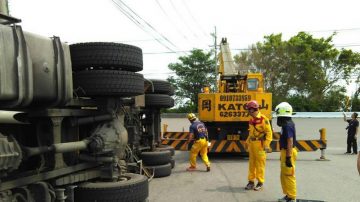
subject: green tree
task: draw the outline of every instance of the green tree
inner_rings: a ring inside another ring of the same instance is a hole
[[[241,52],[239,55],[235,55],[235,62],[243,66],[250,68],[255,68],[263,73],[265,77],[265,87],[268,91],[273,92],[273,103],[279,103],[283,97],[287,97],[291,87],[288,83],[291,77],[289,65],[289,56],[286,42],[282,41],[282,35],[278,34],[276,35],[272,34],[272,35],[264,37],[265,41],[261,43],[259,42],[255,44],[250,46],[250,50]]]
[[[356,80],[357,81],[355,81],[357,85],[356,86],[357,88],[353,96],[351,101],[352,105],[352,111],[355,111],[360,112],[360,66],[357,66],[357,69],[354,75],[357,75]]]
[[[344,109],[344,102],[342,101],[346,100],[346,94],[345,96],[346,91],[345,87],[339,86],[335,86],[330,89],[330,90],[326,92],[324,97],[322,101],[316,105],[320,106],[318,111],[330,111],[328,112],[335,111],[343,111]]]
[[[249,51],[243,52],[235,56],[235,61],[241,65],[249,67],[254,67],[263,72],[266,80],[265,84],[268,91],[273,92],[273,106],[282,101],[291,99],[297,106],[300,111],[317,111],[338,110],[344,96],[344,90],[337,86],[342,79],[348,83],[352,75],[357,69],[360,62],[360,54],[352,52],[351,50],[343,49],[339,50],[335,48],[332,42],[335,33],[327,38],[315,38],[309,34],[304,32],[300,32],[295,36],[291,37],[288,41],[282,39],[282,34],[274,34],[264,37],[264,41],[251,46]],[[323,104],[330,100],[334,101],[331,106]]]
[[[351,110],[356,112],[360,112],[360,86],[359,88],[355,93],[353,97],[351,99]]]
[[[175,88],[175,99],[176,103],[179,107],[178,109],[182,112],[197,112],[198,100],[198,95],[202,90],[202,88],[206,86],[213,87],[215,86],[216,73],[215,72],[214,62],[211,52],[205,52],[199,49],[193,49],[188,56],[182,56],[178,58],[179,62],[169,64],[169,69],[175,72],[176,76],[171,76],[167,79]]]

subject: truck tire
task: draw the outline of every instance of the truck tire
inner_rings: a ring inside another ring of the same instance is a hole
[[[169,150],[171,152],[171,156],[174,156],[175,152],[175,151],[174,147],[167,145],[160,145],[154,149],[156,150],[154,151],[160,151]]]
[[[148,180],[146,176],[130,173],[128,173],[124,176],[129,179],[127,181],[109,182],[90,182],[79,185],[74,191],[75,202],[116,202],[121,201],[134,202],[143,201],[148,198],[149,193],[149,189]]]
[[[175,87],[173,86],[171,86],[170,93],[169,91],[168,95],[171,96],[175,95]]]
[[[165,94],[169,95],[171,92],[171,85],[168,81],[162,80],[152,79],[148,79],[150,80],[144,80],[145,82],[145,87],[149,86],[148,87],[145,92],[145,93],[152,94]]]
[[[166,177],[167,176],[171,175],[171,165],[172,164],[168,163],[163,165],[149,166],[145,166],[145,168],[152,170],[153,170],[154,174],[154,178]]]
[[[175,159],[174,161],[173,157],[171,157],[170,162],[172,170],[175,166]]]
[[[168,150],[163,150],[165,151],[160,151],[142,152],[140,155],[140,159],[142,159],[143,163],[148,166],[157,165],[161,165],[166,164],[170,162],[171,154],[172,153]]]
[[[148,108],[170,108],[174,106],[174,99],[172,98],[168,95],[158,94],[145,94],[145,107]]]
[[[85,71],[74,72],[73,76],[74,86],[74,92],[79,96],[97,97],[106,96],[117,96],[121,97],[132,96],[144,94],[144,86],[143,75],[136,73],[124,71],[112,70],[83,70]]]
[[[113,69],[136,72],[143,70],[143,61],[142,50],[135,46],[125,44],[106,42],[90,42],[88,43],[79,43],[70,45],[71,58],[73,70],[76,71],[83,70],[91,68],[96,69]]]

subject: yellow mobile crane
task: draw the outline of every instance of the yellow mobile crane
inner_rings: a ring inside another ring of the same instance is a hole
[[[220,45],[219,62],[220,63],[218,72],[219,76],[216,92],[202,93],[198,95],[198,106],[199,119],[205,123],[209,131],[209,140],[245,140],[248,135],[248,122],[250,117],[244,105],[251,100],[255,100],[259,103],[261,113],[265,115],[271,120],[272,102],[272,94],[264,90],[264,81],[263,76],[260,72],[254,73],[249,70],[251,69],[238,67],[234,62],[226,38],[223,38]]]

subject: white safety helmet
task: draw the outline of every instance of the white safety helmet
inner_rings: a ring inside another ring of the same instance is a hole
[[[276,115],[278,117],[292,117],[293,113],[293,109],[292,107],[289,103],[285,102],[281,102],[281,103],[277,105],[275,109]]]

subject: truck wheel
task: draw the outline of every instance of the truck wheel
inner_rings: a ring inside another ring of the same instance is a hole
[[[142,152],[140,155],[140,157],[145,165],[161,165],[166,164],[170,162],[171,154],[172,153],[168,150],[163,150],[165,151],[160,151]]]
[[[171,152],[171,156],[174,156],[175,152],[175,151],[174,147],[167,145],[160,145],[154,149],[157,151],[161,151],[168,150]]]
[[[171,91],[167,94],[171,96],[175,95],[175,87],[171,86],[170,90]]]
[[[172,170],[175,166],[175,159],[174,161],[173,157],[171,157],[170,162]]]
[[[131,173],[127,173],[124,177],[128,180],[124,181],[112,182],[90,182],[82,184],[75,188],[74,196],[76,202],[107,202],[130,201],[143,201],[148,198],[149,193],[149,189],[148,180],[146,176]]]
[[[101,96],[132,96],[144,94],[144,86],[143,75],[136,73],[124,71],[112,70],[86,70],[84,71],[74,72],[73,77],[74,85],[74,89],[75,93],[79,96],[86,96],[90,97]]]
[[[154,94],[165,94],[169,95],[171,92],[171,85],[168,81],[162,80],[152,79],[148,79],[150,80],[144,80],[145,84],[145,89],[146,87],[145,93]]]
[[[95,69],[113,69],[129,71],[135,72],[143,70],[143,61],[142,50],[138,47],[125,44],[116,43],[100,42],[90,42],[88,43],[82,43],[74,44],[70,45],[71,58],[72,62],[72,67],[74,71],[83,70],[92,68]]]
[[[172,98],[168,95],[158,94],[145,94],[145,107],[148,108],[170,108],[174,106],[174,99]]]
[[[171,175],[171,165],[172,164],[168,163],[164,165],[150,166],[145,166],[145,168],[152,170],[153,170],[154,174],[154,178],[166,177],[167,176]]]

